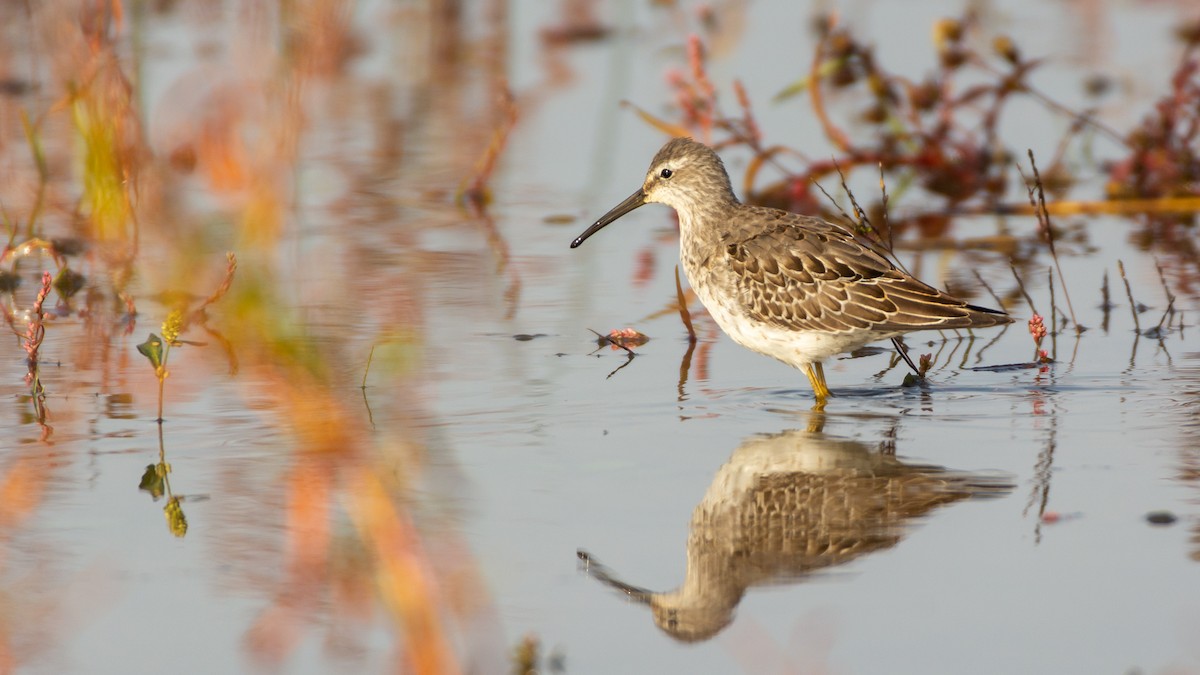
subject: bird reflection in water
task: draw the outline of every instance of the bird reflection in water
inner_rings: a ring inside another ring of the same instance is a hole
[[[1008,495],[1014,486],[1002,477],[952,471],[940,466],[906,463],[863,442],[823,435],[819,420],[812,429],[749,437],[716,474],[709,489],[693,513],[687,546],[687,567],[683,584],[669,592],[654,592],[622,582],[584,550],[577,553],[588,572],[602,582],[651,607],[656,625],[677,640],[689,642],[709,639],[731,623],[734,611],[748,588],[800,581],[822,570],[828,570],[872,552],[888,549],[898,544],[914,521],[939,507],[967,499]]]

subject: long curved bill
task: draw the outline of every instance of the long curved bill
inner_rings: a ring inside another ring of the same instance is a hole
[[[646,195],[643,189],[640,189],[601,217],[571,243],[570,247],[575,248],[579,246],[588,238],[615,220],[645,204]]]
[[[649,604],[653,597],[654,593],[646,589],[628,584],[617,579],[606,566],[596,560],[587,552],[581,549],[577,551],[577,556],[585,567],[586,572],[601,582],[623,593],[631,599],[644,604]]]

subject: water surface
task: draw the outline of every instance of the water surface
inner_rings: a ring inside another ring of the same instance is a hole
[[[618,2],[597,12],[612,34],[600,41],[545,47],[538,32],[562,19],[549,2],[467,6],[455,40],[423,7],[366,3],[329,15],[234,7],[134,7],[113,44],[128,77],[137,72],[137,108],[148,141],[129,317],[113,297],[112,260],[99,245],[74,262],[104,297],[49,318],[41,356],[48,418],[38,425],[17,338],[1,370],[6,441],[0,457],[0,672],[438,672],[509,672],[516,644],[534,638],[543,670],[554,672],[1145,672],[1200,671],[1197,409],[1200,357],[1193,333],[1195,261],[1182,246],[1134,247],[1138,221],[1112,217],[1069,218],[1061,263],[1082,332],[1057,334],[1044,367],[979,370],[1033,359],[1023,302],[1008,307],[1018,321],[1004,331],[910,337],[913,352],[935,355],[927,386],[902,388],[906,368],[884,353],[827,364],[835,399],[818,414],[801,373],[735,346],[693,305],[700,341],[692,352],[675,306],[673,218],[665,207],[641,208],[573,252],[569,240],[634,188],[663,135],[617,104],[624,99],[662,116],[670,114],[664,71],[679,67],[694,8]],[[1189,8],[1182,5],[1027,5],[989,11],[985,25],[1052,59],[1038,83],[1077,106],[1082,75],[1106,71],[1122,84],[1104,119],[1126,129],[1160,92],[1178,49],[1165,37]],[[49,111],[68,80],[33,27],[79,27],[73,18],[13,9],[5,20],[7,51],[40,88],[4,101],[8,211],[28,215],[34,174],[17,113],[47,114],[42,132],[52,166],[46,236],[78,236],[79,135],[65,114]],[[711,39],[711,75],[719,88],[743,78],[768,136],[817,156],[829,150],[804,102],[767,102],[806,69],[813,47],[804,10],[732,3]],[[840,7],[892,70],[918,74],[932,65],[929,25],[959,5]],[[228,249],[239,256],[234,285],[170,352],[163,425],[157,424],[158,379],[136,347],[170,315],[169,289],[206,297],[221,283]],[[901,260],[931,283],[965,282],[983,302],[972,268],[1006,297],[1016,293],[1006,257],[990,251],[901,250]],[[511,85],[520,112],[492,180],[487,212],[454,206],[452,197],[504,120],[501,76]],[[956,235],[1012,232],[1035,249],[1021,273],[1036,304],[1049,312],[1048,252],[1036,242],[1033,218],[958,218]],[[1162,264],[1185,325],[1157,340],[1136,334],[1116,262],[1122,260],[1146,330],[1167,308],[1156,264]],[[1002,124],[1006,135],[1048,157],[1067,123],[1036,110]],[[283,59],[281,34],[336,23],[347,43],[313,43]],[[593,333],[631,325],[652,338],[634,356],[597,344]],[[46,256],[31,256],[7,309],[28,312]],[[147,470],[169,463],[170,495],[139,489]],[[163,510],[177,496],[187,532]],[[443,42],[460,51],[459,59],[433,59]],[[1105,272],[1115,308],[1101,308]],[[1169,512],[1173,524],[1151,524],[1153,512]],[[225,146],[210,135],[236,128]],[[1097,197],[1094,179],[1076,190]],[[584,567],[580,548],[602,566]]]

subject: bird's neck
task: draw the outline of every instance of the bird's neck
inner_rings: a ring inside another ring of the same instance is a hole
[[[685,273],[692,288],[704,298],[713,283],[713,270],[708,264],[724,245],[722,239],[726,235],[736,203],[710,202],[701,207],[689,209],[678,209],[680,228],[680,259]]]
[[[711,200],[701,204],[690,204],[676,208],[679,218],[681,242],[687,245],[718,245],[730,219],[731,212],[736,209],[738,202],[731,194],[727,200]]]

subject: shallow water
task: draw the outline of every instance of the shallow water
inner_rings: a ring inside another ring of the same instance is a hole
[[[675,66],[692,14],[627,2],[604,8],[602,19],[618,29],[604,41],[540,48],[536,31],[559,20],[550,3],[512,3],[500,36],[484,8],[466,10],[463,62],[416,72],[407,67],[428,37],[420,9],[365,3],[350,13],[356,53],[336,74],[304,81],[294,156],[262,148],[243,162],[264,175],[278,162],[284,218],[278,234],[245,234],[255,192],[214,188],[237,177],[212,170],[202,155],[193,175],[154,165],[131,289],[139,314],[49,319],[42,354],[49,432],[32,417],[24,352],[15,339],[0,370],[5,438],[0,470],[0,672],[356,672],[446,670],[509,672],[516,644],[532,635],[549,672],[1145,672],[1200,672],[1200,532],[1197,400],[1200,354],[1193,332],[1195,262],[1181,247],[1135,248],[1133,221],[1111,217],[1066,219],[1083,233],[1061,246],[1063,271],[1083,335],[1057,334],[1045,367],[977,370],[1031,360],[1027,306],[1013,302],[1014,325],[969,337],[931,333],[908,338],[915,354],[935,354],[928,385],[908,388],[888,352],[826,364],[835,398],[818,414],[801,373],[735,346],[693,305],[700,341],[693,352],[674,307],[676,247],[669,210],[651,205],[626,217],[573,252],[569,240],[634,188],[662,136],[616,104],[625,98],[659,114],[668,102],[662,71]],[[1092,8],[1030,4],[988,16],[1027,50],[1056,59],[1041,82],[1075,106],[1081,72],[1165,73],[1176,52],[1164,35],[1189,7],[1161,4]],[[262,48],[244,7],[207,11],[180,7],[152,11],[146,20],[145,125],[160,157],[204,105],[171,103],[193,81],[244,86],[226,56]],[[802,11],[754,5],[730,10],[713,42],[712,74],[719,87],[744,76],[767,133],[817,156],[824,144],[804,103],[765,104],[806,66],[812,50]],[[171,310],[157,295],[170,287],[205,297],[219,284],[226,249],[240,256],[232,293],[258,288],[271,311],[260,325],[230,297],[208,308],[208,333],[194,326],[170,356],[162,427],[155,422],[159,381],[137,348]],[[930,64],[929,23],[960,8],[950,3],[905,10],[874,3],[842,11],[895,71],[919,73]],[[496,174],[487,216],[450,204],[497,123],[495,73],[507,74],[521,110]],[[901,251],[901,260],[935,285],[982,276],[1003,295],[1016,294],[1004,256],[991,252]],[[1145,330],[1167,306],[1155,262],[1163,264],[1185,326],[1158,340],[1136,335],[1116,263],[1123,261]],[[6,105],[9,165],[28,170],[16,109],[47,109],[56,92],[50,86]],[[44,133],[56,163],[55,189],[75,195],[69,122],[53,117]],[[140,481],[161,460],[188,522],[182,537]],[[1162,82],[1134,80],[1105,118],[1121,129],[1145,111]],[[1007,121],[1004,133],[1049,156],[1064,121]],[[1034,219],[975,217],[955,221],[962,237],[1007,230],[1032,241]],[[272,98],[251,100],[236,119],[252,140],[270,136]],[[651,336],[632,359],[592,335],[627,325]],[[1021,272],[1038,308],[1050,308],[1047,251]],[[7,307],[29,308],[43,259],[21,266],[25,281]],[[66,197],[44,219],[50,236],[75,229]],[[101,289],[109,267],[99,252],[76,262]],[[446,662],[413,656],[444,639]],[[41,42],[11,36],[9,49],[39,53]],[[1100,288],[1106,271],[1115,307],[1105,315]],[[1173,524],[1150,524],[1152,512],[1169,512]]]

